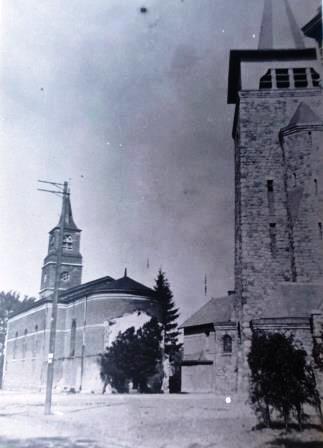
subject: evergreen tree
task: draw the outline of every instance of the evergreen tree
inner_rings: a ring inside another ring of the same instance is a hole
[[[156,297],[160,305],[160,322],[162,326],[163,337],[165,346],[165,353],[169,355],[172,361],[174,359],[175,355],[182,346],[178,342],[178,338],[179,334],[177,320],[179,316],[179,311],[176,307],[173,299],[173,295],[168,281],[164,272],[160,269],[157,276],[156,283],[154,288]]]

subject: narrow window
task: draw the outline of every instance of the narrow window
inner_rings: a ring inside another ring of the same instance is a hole
[[[289,88],[290,86],[289,76],[288,69],[276,69],[276,76],[277,88]]]
[[[70,341],[70,357],[74,357],[75,355],[76,337],[76,319],[73,319],[72,322],[71,326]]]
[[[274,181],[272,180],[267,180],[267,197],[268,203],[269,213],[272,214],[274,213]]]
[[[38,325],[35,325],[35,334],[33,335],[32,346],[32,357],[34,358],[36,356],[38,349],[38,334],[37,336],[38,329]]]
[[[267,180],[267,189],[268,193],[273,193],[274,189],[274,187],[273,180]]]
[[[271,89],[272,87],[272,80],[271,71],[272,70],[268,69],[264,76],[262,76],[260,80],[259,89]]]
[[[18,331],[15,333],[15,337],[13,345],[13,359],[17,358],[16,357],[17,347]]]
[[[277,247],[276,246],[276,224],[274,223],[270,223],[269,225],[270,243],[270,250],[273,256],[275,256]]]
[[[320,240],[323,240],[323,229],[322,224],[320,221],[318,224],[319,232],[319,236]]]
[[[232,340],[231,336],[227,335],[224,335],[222,340],[223,344],[223,353],[232,353]]]
[[[318,182],[316,178],[314,180],[314,192],[316,196],[318,193]]]
[[[25,328],[24,333],[22,348],[22,358],[24,359],[26,357],[27,349],[27,340],[28,330],[26,329]]]
[[[293,179],[294,185],[292,186],[296,187],[297,183],[297,178],[295,173],[293,173]]]

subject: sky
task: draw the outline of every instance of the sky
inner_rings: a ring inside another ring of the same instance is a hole
[[[37,179],[70,183],[74,221],[82,229],[83,283],[103,276],[121,277],[126,266],[130,277],[152,287],[159,267],[166,272],[183,320],[212,297],[222,296],[234,288],[233,267],[234,233],[234,177],[232,127],[234,108],[226,104],[229,49],[257,48],[264,1],[256,0],[43,0],[3,0],[1,4],[0,45],[0,131],[1,139],[0,162],[0,290],[14,290],[27,295],[38,296],[41,268],[47,250],[49,230],[58,222],[61,206],[59,197],[38,191]],[[289,0],[297,21],[301,27],[315,14],[319,0]],[[205,274],[208,286],[206,297],[204,291]],[[146,13],[139,12],[144,5]]]

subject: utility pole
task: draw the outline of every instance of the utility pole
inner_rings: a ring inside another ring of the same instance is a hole
[[[51,415],[52,393],[54,374],[54,361],[56,337],[57,318],[58,298],[60,281],[63,239],[64,235],[64,222],[66,211],[66,199],[69,194],[67,181],[63,184],[40,180],[37,182],[39,182],[51,185],[57,188],[56,190],[38,189],[39,191],[43,191],[55,194],[63,198],[62,205],[62,218],[63,218],[59,224],[59,231],[56,262],[55,279],[53,299],[50,325],[49,346],[47,365],[46,394],[44,411],[45,415]]]

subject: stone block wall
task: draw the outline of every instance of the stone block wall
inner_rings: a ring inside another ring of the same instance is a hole
[[[288,200],[285,182],[286,161],[279,140],[279,133],[282,127],[287,126],[299,103],[304,101],[315,108],[319,104],[321,93],[317,88],[308,90],[274,91],[240,91],[240,100],[239,117],[236,129],[236,251],[235,258],[236,290],[244,306],[244,320],[260,317],[265,310],[266,300],[272,297],[276,282],[293,280],[292,270],[290,232],[287,207]],[[309,137],[304,149],[304,139],[293,137],[294,141],[290,146],[293,153],[288,158],[288,162],[297,156],[300,160],[310,156]],[[308,238],[307,232],[308,228],[302,228],[303,239]]]

